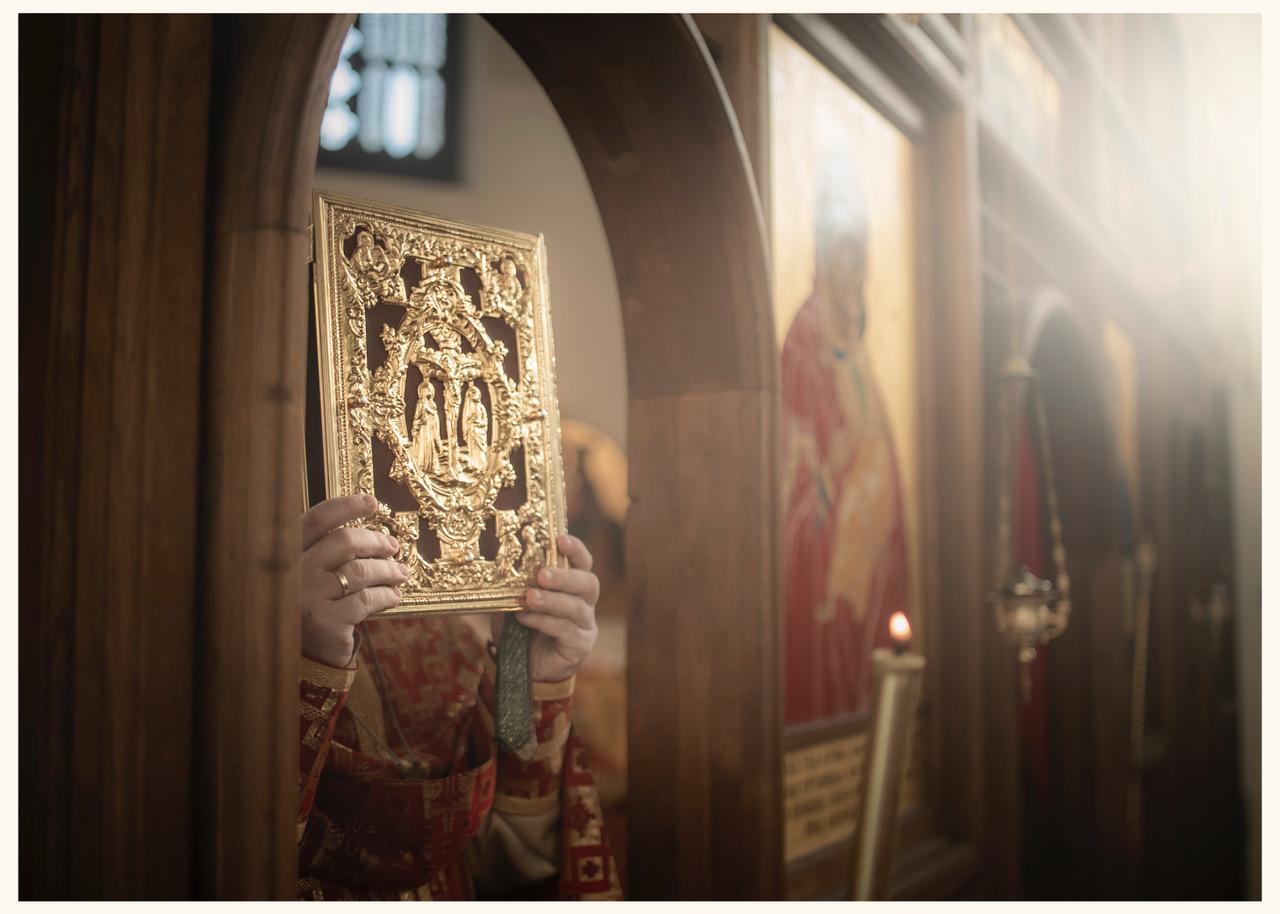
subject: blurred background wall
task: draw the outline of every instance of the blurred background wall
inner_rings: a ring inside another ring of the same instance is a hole
[[[480,16],[460,16],[461,49],[460,176],[456,181],[420,179],[319,166],[314,184],[320,188],[483,225],[546,235],[549,262],[557,376],[562,413],[599,427],[626,448],[626,366],[620,305],[607,240],[587,179],[567,133],[545,92],[512,48]]]

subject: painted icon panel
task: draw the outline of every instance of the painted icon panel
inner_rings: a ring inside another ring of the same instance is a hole
[[[793,726],[864,711],[870,693],[870,651],[888,643],[887,619],[896,610],[907,612],[916,628],[918,488],[917,484],[916,321],[913,149],[907,138],[777,27],[771,32],[771,169],[776,331],[780,346],[785,652],[785,723]]]

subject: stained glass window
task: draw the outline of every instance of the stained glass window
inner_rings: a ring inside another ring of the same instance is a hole
[[[458,142],[459,17],[445,14],[365,14],[361,14],[346,36],[330,84],[328,103],[321,126],[318,163],[326,166],[381,171],[445,180],[457,178]]]

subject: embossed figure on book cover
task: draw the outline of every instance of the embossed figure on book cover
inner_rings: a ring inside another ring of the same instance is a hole
[[[378,497],[378,511],[363,524],[396,536],[410,573],[397,614],[521,609],[528,580],[540,566],[560,564],[554,537],[565,529],[565,506],[543,237],[479,227],[318,191],[313,196],[317,330],[326,486],[329,497],[367,492]]]

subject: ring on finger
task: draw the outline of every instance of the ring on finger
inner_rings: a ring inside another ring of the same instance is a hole
[[[350,582],[347,576],[341,571],[336,569],[331,572],[336,576],[341,587],[343,597],[346,597],[351,591]]]

